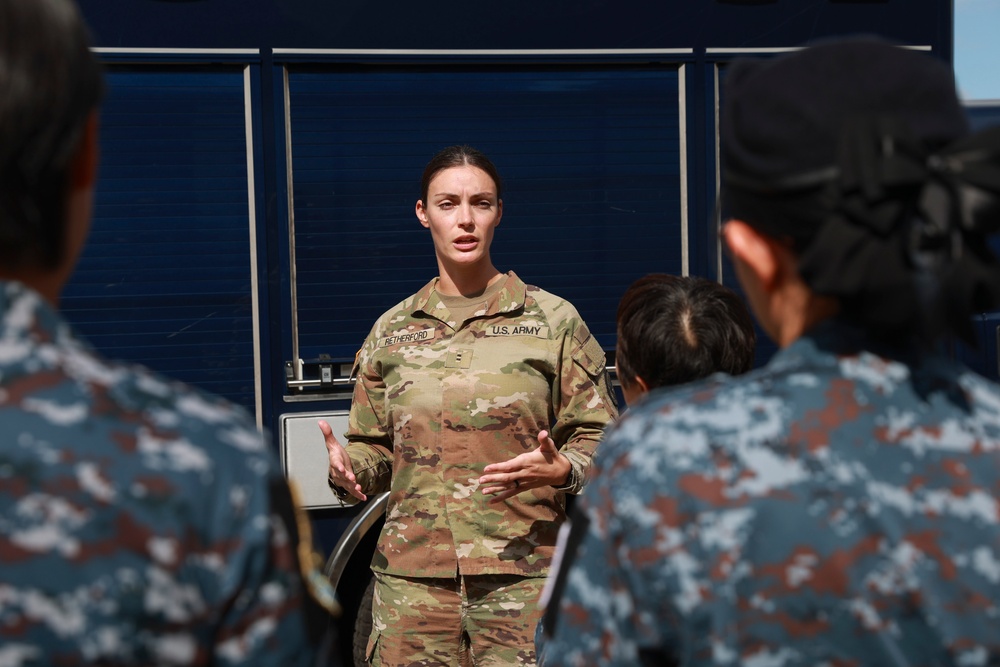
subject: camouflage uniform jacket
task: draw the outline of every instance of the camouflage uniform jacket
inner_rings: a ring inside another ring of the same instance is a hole
[[[1000,388],[942,356],[881,350],[843,322],[828,322],[779,353],[764,369],[729,381],[715,380],[653,395],[625,414],[600,448],[592,481],[578,503],[572,526],[563,564],[555,578],[566,586],[557,605],[558,588],[537,638],[544,665],[1000,665]]]
[[[559,525],[565,518],[565,492],[578,493],[587,477],[593,453],[606,425],[618,415],[605,370],[605,354],[571,304],[533,286],[527,286],[511,271],[499,292],[465,323],[452,322],[431,283],[384,314],[374,326],[357,358],[357,379],[350,416],[347,449],[360,484],[367,494],[390,490],[386,520],[372,566],[377,571],[403,576],[454,577],[456,573],[546,575]],[[491,505],[479,489],[478,478],[488,463],[504,461],[538,447],[537,434],[547,429],[573,467],[568,486],[562,490],[549,487],[527,490],[507,501]]]
[[[305,590],[295,549],[298,540],[289,493],[275,456],[242,410],[136,367],[107,362],[74,335],[65,321],[37,294],[19,283],[0,282],[0,655],[3,667],[72,664],[155,665],[313,665],[319,637],[307,635]]]

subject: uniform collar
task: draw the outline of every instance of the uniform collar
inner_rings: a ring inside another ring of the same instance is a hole
[[[500,289],[487,304],[486,315],[508,314],[524,307],[526,294],[526,284],[512,271],[508,271]],[[440,309],[447,310],[441,301],[435,289],[439,279],[435,277],[415,294],[414,310],[436,318],[435,311]]]
[[[817,324],[786,348],[777,352],[773,359],[777,364],[804,357],[815,360],[823,355],[832,359],[857,356],[863,353],[870,353],[882,358],[898,361],[910,366],[918,365],[925,359],[940,355],[937,351],[921,343],[917,338],[902,340],[886,341],[871,336],[862,325],[842,317],[832,317]]]
[[[39,293],[22,283],[15,281],[0,281],[0,320],[2,320],[2,335],[6,338],[53,340],[65,336],[71,336],[69,325],[56,309]]]

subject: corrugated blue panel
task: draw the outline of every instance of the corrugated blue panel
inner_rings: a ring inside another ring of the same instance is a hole
[[[255,403],[244,92],[243,72],[239,67],[206,68],[153,65],[146,67],[111,67],[108,72],[109,92],[102,111],[101,167],[91,236],[76,271],[62,298],[63,310],[80,332],[107,356],[140,362],[168,375],[200,386],[253,409]]]
[[[617,300],[632,281],[649,272],[682,272],[678,70],[668,66],[441,69],[352,70],[332,67],[325,69],[290,68],[289,77],[300,352],[306,359],[324,352],[338,358],[351,358],[377,316],[428,281],[437,272],[430,235],[413,214],[423,167],[436,151],[449,144],[468,143],[486,152],[505,178],[504,218],[494,240],[493,259],[500,270],[513,269],[526,280],[572,301],[605,347],[614,348]]]

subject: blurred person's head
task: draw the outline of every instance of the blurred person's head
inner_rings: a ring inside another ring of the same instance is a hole
[[[73,0],[0,0],[0,277],[23,281],[55,303],[63,284],[68,279],[89,230],[97,157],[97,109],[103,93],[102,69],[90,51],[88,33]]]
[[[987,244],[986,234],[997,229],[1000,135],[996,130],[970,137],[950,67],[932,56],[867,37],[826,43],[768,60],[735,61],[726,76],[720,138],[725,238],[753,311],[768,334],[782,347],[819,322],[835,315],[851,320],[879,339],[931,341],[950,332],[971,339],[971,316],[1000,305],[1000,269]]]
[[[687,383],[720,372],[736,375],[750,370],[753,364],[756,335],[749,311],[736,293],[716,282],[698,277],[682,277],[663,274],[650,274],[634,282],[621,297],[617,312],[617,343],[615,366],[626,402],[632,404],[642,395],[657,387]]]

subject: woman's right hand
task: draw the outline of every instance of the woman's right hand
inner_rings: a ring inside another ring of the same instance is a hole
[[[363,493],[361,485],[357,483],[350,458],[345,449],[334,436],[331,426],[325,420],[319,420],[318,425],[324,437],[329,457],[329,480],[330,484],[344,491],[348,494],[362,501],[367,500],[367,496]]]

